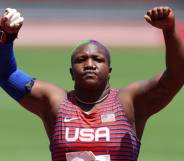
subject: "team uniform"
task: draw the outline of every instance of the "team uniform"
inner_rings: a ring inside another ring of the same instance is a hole
[[[54,130],[50,146],[53,161],[66,161],[69,155],[74,153],[79,154],[75,156],[81,161],[85,160],[79,159],[81,153],[86,152],[92,152],[98,161],[136,161],[138,156],[140,147],[140,143],[134,131],[128,121],[125,115],[124,108],[118,101],[117,96],[118,90],[112,88],[108,96],[101,104],[94,113],[88,114],[84,113],[79,106],[78,102],[76,100],[74,91],[68,93],[67,97],[64,100],[61,105],[58,113]],[[78,160],[73,158],[73,161]]]

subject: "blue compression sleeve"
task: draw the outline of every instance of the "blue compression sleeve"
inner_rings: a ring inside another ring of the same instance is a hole
[[[13,47],[13,43],[9,43],[7,44],[0,44],[0,81],[3,78],[7,77],[13,72],[17,69],[16,61],[14,56]]]
[[[33,78],[28,75],[17,68],[16,61],[14,56],[13,47],[13,43],[9,43],[7,44],[0,44],[0,86],[13,98],[18,101],[19,101],[23,98],[26,93],[30,92],[26,87],[26,85],[33,81]]]

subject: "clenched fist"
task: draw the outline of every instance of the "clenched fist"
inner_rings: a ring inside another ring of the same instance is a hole
[[[20,12],[19,12],[15,9],[7,8],[5,11],[3,16],[1,17],[0,22],[0,31],[1,29],[0,42],[2,43],[6,43],[12,41],[16,38],[19,31],[23,23],[24,19],[21,15]]]
[[[1,19],[1,29],[8,33],[17,33],[21,27],[23,23],[24,18],[21,16],[20,12],[19,12],[15,9],[7,8],[5,11],[5,12],[2,18]]]
[[[161,7],[156,7],[150,10],[148,10],[146,15],[144,16],[145,20],[153,26],[166,31],[172,31],[170,32],[174,31],[175,27],[175,18],[173,10],[169,7],[165,6]]]

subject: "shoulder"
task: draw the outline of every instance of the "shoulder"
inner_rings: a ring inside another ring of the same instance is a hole
[[[147,80],[142,80],[135,82],[134,82],[130,84],[125,87],[121,88],[119,92],[119,97],[121,101],[122,99],[123,103],[126,99],[126,101],[133,101],[138,97],[144,94],[146,94],[146,92],[155,87],[155,86],[158,82],[159,78],[158,76],[153,79]]]
[[[149,81],[143,80],[141,81],[134,82],[122,88],[120,88],[117,96],[119,100],[120,104],[122,104],[124,108],[124,110],[126,114],[126,115],[130,122],[133,122],[135,118],[136,113],[137,115],[136,107],[140,103],[137,103],[137,97],[139,97],[140,93],[142,93],[145,89],[147,85],[148,83],[149,85]]]
[[[26,95],[20,102],[25,108],[34,113],[40,116],[41,115],[46,115],[47,113],[51,113],[54,115],[56,115],[58,111],[59,106],[62,101],[66,95],[67,92],[62,88],[54,84],[44,81],[39,80],[35,80],[34,84],[29,94]]]
[[[161,83],[163,78],[162,74],[159,74],[152,78],[147,80],[138,81],[130,84],[126,87],[121,89],[119,94],[119,98],[122,103],[126,103],[128,107],[129,106],[133,108],[132,109],[134,112],[137,118],[146,119],[154,113],[157,113],[151,111],[152,109],[155,110],[155,107],[158,106],[162,106],[162,103],[159,102],[163,102],[163,92],[162,85]]]
[[[139,82],[135,82],[130,84],[125,87],[119,89],[119,94],[118,96],[120,100],[120,102],[128,101],[129,102],[133,101],[133,100],[139,91],[144,88],[144,85],[148,82],[146,81],[137,81]]]
[[[56,98],[54,97],[58,97],[62,98],[66,95],[66,91],[62,88],[52,83],[46,82],[47,81],[36,80],[33,87],[31,91],[31,95],[34,95],[35,96],[48,98],[50,100]]]

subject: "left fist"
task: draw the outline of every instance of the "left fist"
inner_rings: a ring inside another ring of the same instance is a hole
[[[4,13],[4,14],[1,19],[0,24],[1,29],[7,33],[9,34],[13,34],[18,33],[23,23],[24,19],[21,15],[20,12],[19,13],[16,9],[8,8],[7,8]]]
[[[24,19],[21,15],[20,12],[19,13],[16,9],[8,8],[7,8],[4,13],[2,17],[0,17],[0,43],[4,43],[3,44],[10,42],[13,42],[15,38],[16,38],[21,27],[23,23]]]
[[[148,10],[146,15],[144,15],[145,20],[153,26],[158,28],[161,29],[168,31],[174,31],[175,27],[175,18],[173,10],[169,7],[165,6],[160,6],[162,7],[156,7],[150,10]]]

